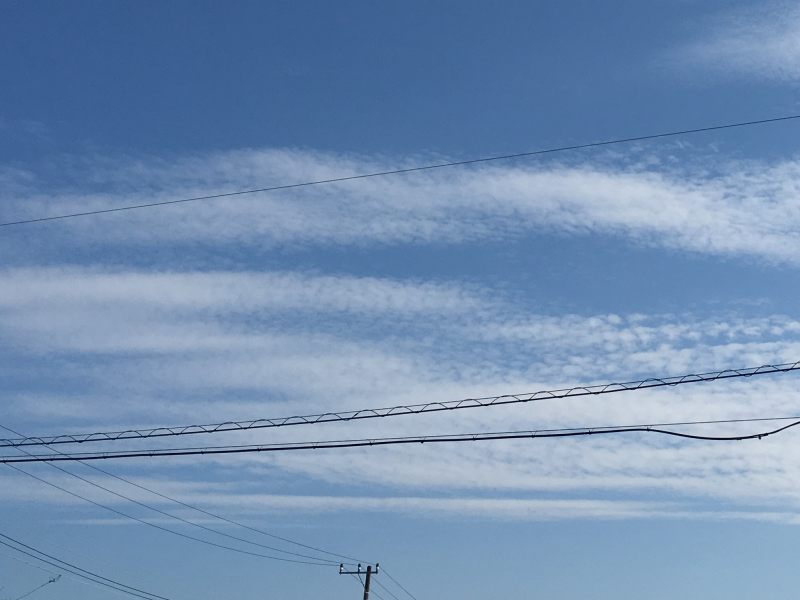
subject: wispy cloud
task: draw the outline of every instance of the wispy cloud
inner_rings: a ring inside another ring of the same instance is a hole
[[[583,497],[553,498],[531,496],[493,497],[470,495],[310,495],[263,493],[241,493],[234,490],[222,494],[218,484],[207,482],[177,484],[159,480],[154,482],[137,478],[137,482],[158,488],[180,498],[184,502],[201,505],[248,522],[269,515],[292,513],[311,514],[358,512],[383,512],[398,513],[421,519],[430,518],[476,518],[489,520],[536,521],[563,520],[695,519],[716,520],[742,519],[792,524],[800,524],[795,512],[767,506],[755,507],[744,505],[718,510],[707,510],[687,499],[659,500],[633,500]],[[15,475],[1,477],[0,499],[48,505],[69,505],[76,508],[81,506],[80,499],[61,495],[51,488],[43,488],[34,481]],[[145,503],[195,523],[226,528],[225,524],[129,487],[122,486],[114,479],[93,477],[101,485],[118,490],[139,502]],[[132,510],[126,501],[93,488],[76,486],[75,480],[67,477],[46,475],[48,480],[68,489],[77,487],[82,495],[112,508]],[[86,517],[69,521],[85,525],[108,526],[130,525],[132,521],[115,517]],[[138,507],[135,511],[137,517],[153,523],[174,527],[176,521]]]
[[[587,382],[586,377],[613,379],[794,360],[800,355],[798,319],[781,315],[759,317],[674,315],[537,315],[479,287],[449,283],[281,272],[163,272],[71,266],[6,270],[0,276],[5,284],[0,309],[0,334],[6,342],[3,350],[43,382],[42,393],[7,391],[7,402],[32,434],[54,430],[53,415],[74,430],[221,420],[459,398],[493,393],[530,391]],[[531,441],[264,456],[206,460],[209,470],[234,463],[245,473],[282,473],[331,486],[377,486],[388,491],[416,489],[416,496],[443,490],[479,491],[504,496],[521,491],[554,495],[552,504],[510,502],[502,511],[520,518],[603,517],[693,513],[714,498],[720,512],[781,511],[800,505],[800,489],[791,473],[800,470],[800,458],[791,432],[782,437],[735,446],[696,442],[683,444],[644,435],[558,442]],[[270,430],[269,441],[656,422],[796,414],[795,378],[788,376],[569,401],[432,415],[423,421],[409,417],[357,424]],[[175,490],[202,503],[251,505],[263,490],[244,495],[200,486]],[[431,502],[431,509],[491,517],[491,499]],[[359,502],[334,495],[325,500],[287,501],[281,510],[342,510]],[[691,505],[668,509],[624,504],[640,502],[655,490]],[[165,476],[182,464],[178,459],[156,465],[143,460],[126,464],[134,472],[142,468]],[[614,506],[570,503],[576,494],[617,494]],[[254,443],[265,440],[260,432],[217,438],[212,443]],[[373,500],[383,510],[409,510],[410,501]],[[368,468],[378,456],[385,469]]]
[[[793,2],[761,2],[744,8],[735,9],[705,20],[695,39],[676,50],[675,57],[684,66],[694,64],[724,74],[756,80],[770,80],[794,84],[800,82],[800,8]]]
[[[800,209],[795,201],[800,191],[800,161],[792,159],[770,164],[716,162],[714,168],[675,169],[668,160],[614,165],[609,161],[573,164],[546,163],[528,167],[502,165],[414,174],[210,201],[59,222],[58,238],[73,245],[207,242],[324,247],[338,245],[356,246],[425,243],[461,243],[479,239],[498,239],[542,232],[578,235],[593,233],[621,237],[639,243],[723,256],[747,256],[795,264],[800,262]],[[371,171],[411,161],[385,162],[309,152],[277,150],[254,150],[209,155],[165,164],[155,160],[100,162],[76,167],[72,176],[82,181],[81,191],[69,191],[75,184],[65,181],[29,185],[27,193],[5,194],[3,219],[13,219],[139,203]]]
[[[800,264],[799,160],[767,164],[715,162],[712,169],[670,167],[670,161],[550,163],[455,170],[67,221],[47,230],[46,244],[27,246],[14,233],[0,239],[9,251],[8,267],[0,272],[0,358],[15,366],[4,382],[4,402],[28,433],[127,428],[136,425],[217,421],[462,398],[691,371],[796,360],[800,355],[800,322],[796,315],[694,314],[545,314],[476,283],[358,276],[344,272],[245,270],[131,267],[133,251],[191,244],[201,247],[351,246],[450,244],[547,232],[578,236],[593,232],[644,244],[710,254]],[[174,489],[176,494],[221,507],[274,506],[276,510],[419,510],[491,517],[501,511],[516,518],[632,518],[668,514],[780,515],[800,505],[796,476],[800,460],[789,432],[785,437],[726,447],[637,436],[611,439],[405,448],[206,460],[208,472],[234,463],[247,475],[266,471],[325,486],[332,493],[308,500],[267,490]],[[36,215],[378,170],[393,162],[300,151],[252,150],[186,158],[169,164],[154,159],[78,161],[66,177],[10,174],[3,205],[4,216]],[[601,399],[595,398],[373,422],[270,432],[270,441],[633,423],[795,414],[798,396],[790,376]],[[135,474],[143,467],[168,479],[180,460],[159,463],[131,462],[125,467]],[[365,486],[386,492],[386,498],[355,498],[348,486]],[[265,440],[259,432],[218,438],[214,442],[253,443]],[[93,264],[74,262],[63,265],[64,250],[86,250]],[[648,499],[655,490],[677,502],[655,506]],[[377,453],[385,469],[367,468]],[[600,494],[614,495],[613,501],[585,499]],[[22,487],[9,501],[24,501]]]

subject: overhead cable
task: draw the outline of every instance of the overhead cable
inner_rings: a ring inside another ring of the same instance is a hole
[[[330,552],[255,528],[189,504],[105,470],[92,464],[82,463],[86,467],[174,503],[181,506],[230,524],[276,539],[325,554],[335,556],[339,559],[353,560],[358,563],[358,559]],[[167,512],[109,489],[95,482],[86,479],[77,474],[52,463],[47,463],[52,467],[66,474],[123,499],[172,519],[242,542],[285,554],[335,564],[339,562],[295,552],[247,540],[189,520]],[[19,433],[5,425],[0,424],[0,428],[19,435]],[[18,448],[19,451],[30,454],[25,448]],[[18,470],[23,474],[30,475],[26,472]]]
[[[364,581],[363,580],[360,575],[357,576],[353,574],[351,574],[351,576],[354,580],[358,582],[362,590],[364,589],[365,585]],[[385,600],[374,590],[373,589],[370,593],[380,600]]]
[[[59,573],[50,569],[47,569],[37,564],[14,555],[7,551],[3,550],[4,551],[0,551],[0,555],[4,556],[4,557],[26,565],[32,568],[39,570],[52,576],[59,574]],[[0,591],[2,591],[1,587]]]
[[[172,514],[117,492],[52,463],[48,463],[49,466],[88,484],[135,504],[158,513],[169,518],[242,542],[294,556],[327,562],[327,565],[320,564],[319,566],[330,566],[340,562],[290,551],[262,544],[223,532]],[[304,545],[289,539],[273,535],[193,506],[104,470],[91,464],[81,463],[90,468],[183,506],[224,521],[269,536],[309,548],[313,550],[346,559],[351,557],[336,554]],[[99,503],[90,500],[34,475],[11,465],[6,465],[13,469],[59,490],[103,508],[110,510],[116,514],[133,520],[142,523],[143,521]],[[252,555],[279,560],[286,559],[261,554],[247,553]],[[13,429],[1,424],[0,428],[16,433]],[[310,563],[306,561],[289,561],[318,565],[318,562]],[[211,543],[216,547],[229,549],[229,547]],[[30,454],[25,448],[18,448],[19,451]],[[189,539],[206,542],[189,535]],[[177,533],[165,528],[158,528],[173,533]]]
[[[0,533],[0,544],[22,554],[49,565],[74,576],[129,595],[149,600],[170,600],[167,597],[151,593],[136,587],[127,585],[115,580],[82,568],[37,549],[5,534]]]
[[[60,579],[62,575],[58,574],[31,590],[15,598],[14,600],[23,600],[43,588],[53,583],[55,583]]]
[[[382,572],[402,590],[413,600],[417,600],[417,598],[409,591],[398,581],[382,566]]]
[[[325,562],[333,565],[339,562],[332,560],[286,550],[263,544],[233,535],[202,524],[193,522],[178,515],[173,514],[125,495],[52,463],[48,463],[49,466],[67,475],[124,500],[173,520],[231,539],[244,543],[273,551],[311,560],[318,562]],[[286,560],[285,557],[278,557],[256,553],[252,555],[277,560]],[[213,546],[238,552],[239,550],[228,546],[211,543]],[[189,536],[189,539],[206,543],[210,543],[203,539]],[[124,512],[115,511],[119,515],[128,518],[132,518]],[[32,454],[23,448],[17,448],[28,456]],[[101,470],[88,463],[86,466],[96,470]],[[37,478],[40,482],[49,483],[45,478]],[[96,505],[110,510],[107,506],[96,503]],[[171,533],[177,533],[170,529],[164,529]],[[31,474],[20,470],[24,474],[31,476]],[[57,486],[61,491],[68,491]],[[6,428],[2,424],[0,428]],[[300,562],[307,564],[305,560]],[[64,453],[56,452],[63,455]]]
[[[395,600],[400,600],[396,594],[395,594],[377,579],[375,579],[374,582],[376,585],[382,589],[387,593]]]
[[[800,370],[800,361],[795,362],[737,369],[728,369],[711,372],[654,378],[626,382],[581,386],[563,389],[465,399],[454,401],[433,402],[386,407],[322,413],[312,415],[266,418],[201,425],[189,425],[106,432],[62,434],[50,436],[21,437],[9,439],[0,439],[0,447],[15,447],[100,442],[167,437],[303,425],[381,418],[473,408],[478,408],[577,397],[605,395],[615,393],[741,378],[795,371]]]
[[[436,163],[360,174],[348,175],[323,179],[198,196],[186,198],[151,202],[93,210],[1,222],[0,227],[8,227],[103,214],[157,207],[246,195],[337,183],[446,168],[522,158],[621,144],[738,128],[790,121],[800,119],[800,113],[784,116],[663,132],[630,137],[623,137],[600,141],[547,148],[515,153]]]
[[[321,562],[326,559],[315,561],[303,560],[263,554],[221,544],[193,536],[146,520],[93,500],[20,468],[9,461],[7,465],[20,473],[37,480],[49,486],[122,517],[173,535],[221,549],[230,551],[245,555],[285,562],[330,567],[331,562]],[[17,457],[28,462],[44,462],[35,460],[35,456]],[[69,455],[56,455],[67,461]]]
[[[317,441],[258,445],[218,446],[187,448],[169,448],[92,453],[32,454],[28,456],[0,456],[0,464],[43,462],[108,460],[130,458],[160,458],[203,455],[260,453],[305,450],[340,449],[348,448],[435,443],[476,442],[498,440],[578,437],[632,433],[650,433],[695,440],[716,441],[740,441],[765,438],[782,432],[800,424],[800,416],[744,419],[733,419],[709,421],[687,421],[670,423],[573,428],[451,434],[437,435]],[[662,427],[733,423],[742,423],[793,420],[793,422],[776,429],[744,435],[720,436],[699,435],[664,429]]]
[[[49,465],[90,485],[146,509],[150,510],[170,519],[231,539],[244,543],[273,551],[311,560],[315,562],[311,563],[304,561],[290,561],[305,564],[326,563],[330,565],[339,564],[337,561],[285,550],[256,542],[227,533],[202,524],[193,522],[178,515],[173,514],[120,493],[79,475],[65,470],[54,464],[48,463]],[[267,555],[259,553],[247,553],[255,556],[282,561],[289,560],[284,557]],[[239,552],[239,549],[217,544],[211,543],[215,547]],[[210,543],[206,540],[189,536],[190,539],[204,543]],[[131,517],[122,513],[116,513],[122,516]],[[172,530],[166,530],[172,533],[176,533]]]
[[[86,464],[86,466],[147,492],[183,507],[224,522],[270,538],[320,553],[335,557],[339,560],[354,561],[350,564],[356,564],[360,559],[336,553],[313,546],[248,525],[169,496],[151,488],[140,484],[90,464]],[[262,545],[262,547],[288,554],[304,557],[309,556],[269,546]],[[321,561],[328,561],[328,559],[313,557]]]

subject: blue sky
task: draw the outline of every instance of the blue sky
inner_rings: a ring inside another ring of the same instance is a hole
[[[468,397],[797,360],[800,355],[797,270],[800,265],[797,123],[785,123],[570,153],[1,229],[0,234],[0,424],[38,434],[219,421]],[[653,2],[204,3],[7,3],[0,29],[0,221],[134,204],[800,112],[800,13],[791,3]],[[757,442],[726,445],[628,437],[190,459],[138,460],[101,465],[148,487],[287,538],[381,563],[419,599],[552,598],[794,597],[800,455],[789,433]],[[358,584],[331,569],[280,563],[213,549],[129,521],[8,469],[0,474],[0,531],[107,576],[176,598],[359,598]],[[424,417],[224,435],[207,443],[241,443],[793,415],[798,413],[795,375]],[[231,542],[153,514],[42,464],[29,472],[136,518],[218,542]],[[273,541],[222,525],[78,465],[74,472],[159,509],[266,544]],[[0,548],[0,594],[16,598],[49,577]],[[32,597],[99,599],[111,594],[64,578]],[[378,576],[400,598],[402,590]]]

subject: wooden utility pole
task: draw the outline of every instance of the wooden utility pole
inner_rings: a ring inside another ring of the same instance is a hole
[[[372,565],[368,565],[366,571],[362,571],[362,565],[359,563],[356,571],[344,571],[344,564],[340,564],[339,574],[344,575],[357,575],[360,581],[361,573],[365,574],[365,578],[363,582],[364,587],[363,600],[369,600],[369,593],[372,573],[377,575],[379,572],[379,563],[376,562],[374,572]]]

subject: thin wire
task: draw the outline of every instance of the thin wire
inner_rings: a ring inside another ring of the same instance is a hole
[[[0,552],[5,557],[15,561],[19,562],[35,569],[40,570],[51,575],[56,575],[60,573],[44,568],[34,563],[30,562],[6,552]]]
[[[393,597],[396,600],[400,599],[390,590],[376,579],[375,583]],[[413,598],[416,600],[401,584],[387,573],[386,573],[392,581]],[[359,572],[357,575],[353,573],[349,573],[350,577],[357,578],[363,588],[365,584],[361,578],[361,574]],[[381,598],[379,594],[373,590],[370,592],[373,593],[379,598]],[[380,573],[385,573],[384,566],[380,568]],[[377,575],[379,571],[375,571],[374,574]]]
[[[413,600],[417,600],[417,598],[409,591],[398,581],[384,568],[382,568],[383,573],[387,575],[391,581],[392,581],[401,589]]]
[[[631,433],[652,433],[688,439],[710,441],[740,441],[770,437],[800,424],[800,416],[750,419],[735,419],[711,421],[687,421],[669,424],[651,424],[582,428],[547,429],[503,432],[489,432],[344,440],[336,440],[263,445],[222,446],[198,448],[176,448],[95,453],[49,454],[30,455],[26,457],[12,456],[0,456],[0,464],[40,462],[92,460],[106,460],[127,458],[192,456],[197,455],[237,454],[304,450],[334,449],[433,443],[448,443],[522,439],[581,437],[586,436]],[[792,423],[773,430],[744,435],[730,436],[711,436],[690,434],[660,428],[665,426],[692,425],[719,423],[739,423],[792,420]]]
[[[211,512],[177,499],[173,498],[162,493],[112,473],[90,464],[86,464],[86,466],[148,492],[182,506],[222,521],[251,531],[257,533],[311,550],[343,559],[354,561],[354,565],[360,559],[328,551],[268,532]],[[298,556],[308,556],[268,546],[263,547]],[[316,560],[326,561],[329,559],[318,558],[314,557]],[[331,562],[336,565],[336,560]]]
[[[385,586],[378,580],[377,579],[373,582],[391,596],[395,600],[400,600],[392,591]]]
[[[374,588],[370,590],[370,595],[371,595],[375,597],[379,599],[377,600],[385,600]],[[376,579],[375,583],[379,585],[380,585]]]
[[[61,569],[66,573],[100,586],[104,586],[110,589],[147,600],[153,600],[154,597],[129,591],[123,588],[115,586],[82,574],[60,565],[37,556],[34,554],[20,549],[0,540],[0,545],[8,547],[20,553],[33,558],[51,566]]]
[[[352,577],[357,579],[363,589],[365,586],[364,582],[362,579],[360,573],[356,578],[356,575],[351,574]],[[372,590],[369,592],[372,594],[380,600],[384,600],[376,591]]]
[[[22,600],[30,596],[37,591],[51,584],[57,582],[61,578],[61,574],[59,574],[54,577],[30,591],[26,593],[21,596],[19,596],[14,600]]]
[[[338,564],[337,561],[330,560],[277,548],[242,538],[189,520],[157,508],[110,489],[102,485],[61,468],[57,465],[48,462],[51,466],[86,483],[120,498],[128,501],[142,507],[153,511],[164,516],[178,521],[224,537],[266,549],[320,562],[326,562],[331,565]],[[263,555],[264,557],[277,559],[280,557],[272,557],[267,555]],[[85,465],[91,468],[92,465]],[[228,546],[220,546],[226,548]]]
[[[94,465],[79,461],[83,465],[96,471],[148,492],[179,505],[217,519],[260,534],[326,554],[358,562],[358,559],[330,552],[300,543],[244,524],[189,504],[110,472]],[[74,473],[51,463],[47,463],[65,473],[139,505],[189,524],[241,541],[272,550],[300,557],[324,561],[329,560],[293,552],[254,542],[224,533],[178,517],[157,509],[149,505],[132,499],[112,491],[93,482],[88,481]],[[15,435],[22,435],[10,427],[0,424],[0,428],[10,432]],[[17,449],[30,455],[24,448]],[[336,561],[328,561],[334,564]]]
[[[693,374],[584,386],[576,386],[572,388],[464,399],[455,401],[435,402],[323,413],[313,415],[267,418],[202,425],[192,425],[133,430],[24,437],[9,439],[0,439],[0,447],[14,447],[99,442],[113,442],[121,440],[142,439],[238,431],[299,425],[310,425],[332,422],[345,422],[364,419],[381,418],[473,408],[525,403],[538,401],[600,395],[697,383],[790,372],[800,370],[800,361],[795,362]]]
[[[774,123],[800,119],[800,114],[731,123],[712,126],[679,130],[579,144],[541,149],[510,154],[490,156],[458,161],[453,161],[389,170],[273,186],[213,194],[180,199],[152,202],[111,208],[41,217],[0,223],[0,227],[6,227],[72,218],[111,213],[222,198],[306,187],[416,172],[528,157],[649,140]]]
[[[261,553],[253,552],[214,542],[183,533],[145,520],[90,499],[13,465],[8,463],[8,466],[27,476],[37,480],[63,492],[123,517],[174,535],[187,539],[222,549],[231,551],[246,555],[285,562],[330,567],[332,563],[324,562],[314,562],[267,555]]]
[[[7,542],[0,540],[1,544],[21,553],[52,566],[77,576],[111,588],[124,593],[148,599],[169,600],[169,598],[145,591],[136,587],[130,586],[82,568],[37,549],[5,534],[0,533],[0,537],[32,552],[27,552]],[[56,564],[40,557],[45,556],[46,558],[61,564]]]
[[[160,497],[167,500],[200,513],[260,534],[326,554],[358,562],[358,559],[330,552],[300,543],[244,524],[189,504],[110,472],[94,465],[80,461],[84,466]],[[138,501],[112,491],[93,482],[86,480],[78,475],[51,463],[47,463],[65,473],[139,505],[180,521],[223,535],[227,537],[268,549],[300,557],[323,561],[329,560],[293,552],[258,543],[221,532],[175,516]],[[10,432],[15,435],[21,436],[21,434],[10,427],[0,424],[0,428]],[[30,455],[24,448],[17,449]],[[336,561],[330,561],[333,565]]]
[[[363,590],[365,588],[365,584],[362,579],[360,574],[356,575],[351,573],[350,575],[359,582]],[[376,597],[380,600],[384,600],[378,592],[374,590],[370,590],[370,594],[374,595]],[[376,584],[385,589],[377,580],[374,580]],[[389,591],[390,595],[392,593]],[[394,596],[394,594],[391,595]]]
[[[364,588],[364,583],[361,579],[360,575],[357,576],[351,573],[350,572],[350,576],[354,579],[361,585],[362,589]]]
[[[113,495],[172,519],[228,538],[263,548],[317,561],[325,561],[332,565],[338,563],[329,559],[324,559],[314,556],[297,553],[266,545],[226,533],[167,512],[110,489],[102,485],[60,467],[52,463],[47,463],[52,467],[60,471],[77,479]],[[92,465],[87,464],[84,466],[100,470]],[[21,447],[19,450],[24,451]]]

